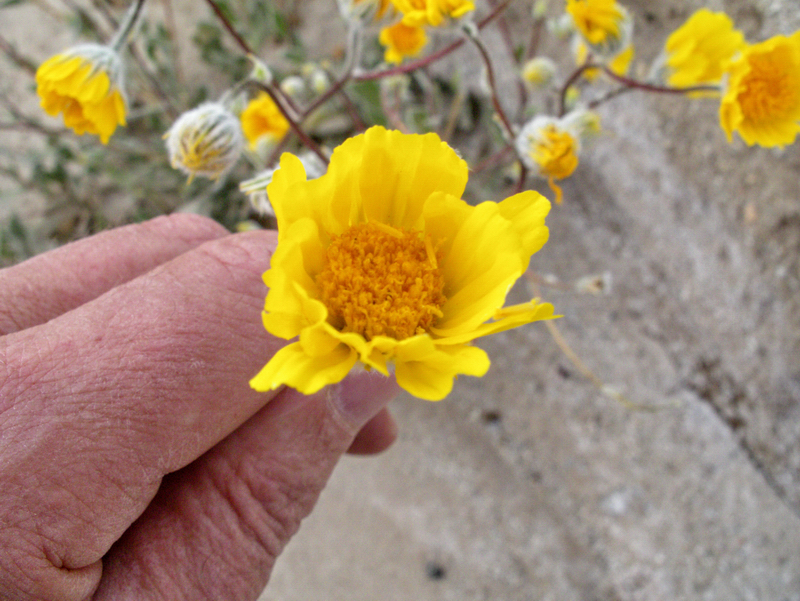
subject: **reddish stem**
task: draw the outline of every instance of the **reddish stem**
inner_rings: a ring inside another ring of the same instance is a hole
[[[247,54],[256,55],[255,54],[248,44],[235,29],[214,0],[205,0],[209,5],[224,27],[235,40],[244,53]]]

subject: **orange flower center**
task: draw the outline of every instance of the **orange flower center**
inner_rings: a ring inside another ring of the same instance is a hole
[[[770,57],[762,56],[756,56],[751,58],[749,73],[743,77],[741,84],[742,90],[739,94],[740,103],[744,116],[751,120],[760,120],[783,116],[797,105],[798,101],[796,87],[791,80],[790,74],[784,69],[779,68]]]
[[[425,332],[442,316],[441,307],[446,299],[443,293],[444,282],[438,266],[436,250],[429,236],[413,232],[402,231],[381,223],[369,222],[352,226],[338,236],[334,236],[325,253],[325,266],[315,279],[321,290],[321,299],[328,309],[330,323],[341,331],[359,333],[368,340],[376,336],[387,336],[400,340]]]

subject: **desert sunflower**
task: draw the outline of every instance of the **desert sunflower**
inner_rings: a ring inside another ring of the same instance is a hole
[[[96,44],[81,44],[54,56],[42,63],[36,72],[37,92],[40,97],[42,108],[53,117],[62,112],[65,125],[80,135],[87,133],[98,135],[105,145],[118,126],[126,124],[126,104],[123,82],[122,64],[119,54],[112,47]]]
[[[269,288],[263,313],[263,324],[272,335],[293,341],[276,353],[250,384],[261,392],[286,384],[308,395],[342,379],[357,363],[386,375],[393,371],[400,386],[417,397],[436,401],[448,395],[458,374],[483,376],[491,363],[483,350],[470,344],[473,339],[553,316],[553,306],[537,301],[503,308],[508,290],[527,268],[530,257],[544,245],[549,234],[544,222],[550,202],[531,190],[503,200],[471,206],[461,199],[467,180],[467,164],[434,134],[410,135],[377,127],[346,141],[334,151],[326,175],[308,182],[299,158],[285,153],[268,189],[278,223],[278,245],[263,280]]]

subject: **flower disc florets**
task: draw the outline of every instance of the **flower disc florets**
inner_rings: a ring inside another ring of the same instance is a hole
[[[449,394],[456,374],[483,376],[490,363],[484,351],[471,345],[473,339],[552,316],[552,306],[534,301],[504,310],[503,303],[510,287],[526,269],[531,256],[548,239],[544,219],[550,204],[536,192],[528,191],[499,202],[485,202],[472,207],[460,199],[467,180],[467,165],[435,135],[406,135],[376,127],[345,142],[334,151],[326,175],[308,182],[299,159],[285,153],[268,189],[278,223],[279,242],[263,281],[269,286],[263,317],[265,328],[275,336],[295,341],[280,350],[250,383],[256,390],[268,390],[286,384],[308,395],[343,378],[357,362],[386,375],[393,369],[399,385],[420,398],[438,400]]]
[[[428,331],[442,314],[441,307],[446,299],[443,293],[444,283],[430,236],[423,238],[416,232],[405,232],[377,222],[368,222],[352,226],[340,235],[334,236],[325,252],[324,267],[315,279],[321,291],[321,300],[328,309],[330,323],[341,332],[357,332],[367,340],[383,335],[402,340]]]
[[[81,44],[50,58],[39,67],[36,74],[37,91],[41,99],[41,105],[46,112],[53,116],[63,113],[64,123],[78,134],[90,133],[100,136],[102,143],[106,144],[118,125],[125,125],[126,105],[122,62],[118,53],[110,47],[97,44]]]

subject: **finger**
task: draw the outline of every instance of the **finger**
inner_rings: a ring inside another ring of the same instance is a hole
[[[189,467],[168,477],[148,510],[117,543],[103,562],[103,579],[93,601],[137,601],[147,597],[148,592],[158,590],[161,598],[238,601],[256,599],[266,584],[275,559],[313,507],[332,470],[361,427],[384,406],[399,389],[394,381],[379,375],[362,373],[314,396],[304,396],[292,390],[286,390],[237,431]]]
[[[353,441],[347,452],[356,455],[370,455],[379,453],[385,450],[395,442],[398,430],[397,425],[394,419],[388,409],[383,409],[360,430]]]
[[[205,242],[228,234],[224,227],[209,219],[192,214],[174,214],[138,224],[113,229],[37,256],[15,266],[0,270],[0,335],[17,331],[40,324],[81,305],[122,283],[128,281],[181,254]]]
[[[0,509],[0,586],[6,573],[15,582],[30,582],[30,573],[50,574],[40,590],[31,590],[30,598],[68,600],[80,597],[81,587],[92,580],[86,573],[151,502],[163,476],[190,463],[246,421],[275,395],[253,392],[247,382],[283,343],[264,332],[260,317],[265,291],[261,278],[276,242],[274,232],[249,232],[211,241],[45,324],[0,338]]]

